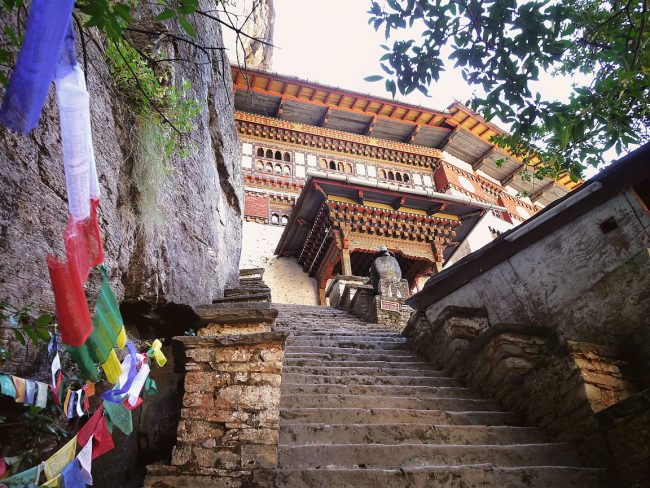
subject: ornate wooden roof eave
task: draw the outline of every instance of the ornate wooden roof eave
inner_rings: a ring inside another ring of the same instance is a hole
[[[434,160],[442,158],[442,152],[436,148],[422,146],[355,134],[337,130],[303,123],[291,122],[271,117],[239,111],[235,111],[235,120],[243,122],[254,123],[274,128],[308,134],[317,137],[329,137],[340,141],[346,143],[358,144],[390,151],[396,151],[408,155],[430,158]]]
[[[233,85],[255,89],[253,81],[257,78],[273,78],[284,83],[283,90],[279,94],[285,96],[288,84],[294,84],[300,86],[299,92],[305,88],[314,91],[320,90],[326,93],[325,100],[328,106],[338,109],[344,109],[340,105],[340,99],[336,104],[332,101],[338,96],[347,96],[356,99],[353,106],[362,105],[367,106],[371,103],[379,103],[382,109],[391,108],[391,115],[398,109],[406,110],[406,113],[413,112],[418,112],[414,119],[421,118],[420,112],[430,113],[433,117],[448,115],[447,111],[428,108],[391,99],[358,92],[298,78],[269,71],[249,68],[245,70],[235,64],[231,64]],[[313,91],[310,97],[300,98],[301,100],[314,102]],[[366,112],[370,115],[377,112]],[[403,115],[399,120],[404,120]]]
[[[425,126],[442,130],[452,130],[459,126],[462,131],[492,145],[491,138],[498,134],[506,134],[505,130],[486,120],[461,103],[456,101],[449,106],[446,111],[434,110],[419,106],[375,96],[361,94],[353,91],[333,87],[267,71],[249,69],[245,73],[241,67],[233,65],[232,69],[234,88],[240,88],[260,93],[270,93],[281,98],[281,105],[283,100],[292,99],[326,108],[326,114],[332,109],[361,113],[371,117],[367,131],[380,118],[413,125],[414,129],[409,134],[405,143],[412,142],[413,133],[419,131],[418,126]],[[583,181],[573,182],[566,173],[556,180],[560,185],[570,191],[581,185]],[[332,97],[335,92],[342,96],[346,96],[355,99],[350,108],[341,105],[341,98],[335,103],[336,96]],[[541,163],[540,158],[534,157],[531,164],[520,167],[510,175],[510,181],[525,167],[531,169]],[[283,88],[277,92],[268,92],[272,79],[282,80]],[[287,95],[286,91],[289,84],[300,86],[296,96]],[[314,98],[318,89],[327,93],[322,103]],[[266,78],[267,82],[263,88],[254,86],[257,78]],[[380,107],[375,111],[363,111],[373,104]],[[425,123],[421,123],[421,117],[426,113],[429,118]],[[524,163],[518,158],[508,156],[521,165]],[[380,114],[387,107],[392,109],[386,114]],[[476,127],[486,128],[479,133],[475,132]],[[460,121],[456,114],[466,115]],[[396,109],[402,110],[400,117],[396,113]],[[309,96],[301,97],[301,93],[310,93]],[[409,113],[413,113],[413,117],[405,118]],[[468,127],[467,121],[472,124]],[[447,137],[445,143],[449,142]]]

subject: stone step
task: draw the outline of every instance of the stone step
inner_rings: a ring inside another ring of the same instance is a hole
[[[332,468],[370,468],[415,467],[430,465],[444,465],[448,466],[485,463],[504,467],[527,466],[581,466],[577,453],[571,445],[556,443],[501,445],[438,445],[420,444],[379,445],[375,444],[343,444],[290,446],[282,445],[278,446],[278,467],[299,469],[323,467]]]
[[[339,408],[303,408],[281,409],[280,413],[281,419],[281,425],[315,423],[338,424],[373,424],[402,423],[436,425],[483,425],[487,426],[500,425],[519,425],[519,418],[511,412],[489,411],[449,412],[438,410],[426,410],[383,408]]]
[[[447,444],[470,445],[528,444],[545,442],[545,435],[538,429],[527,427],[467,425],[416,425],[404,423],[398,424],[351,425],[306,424],[286,425],[280,429],[280,444],[287,445],[292,444],[301,445],[356,444],[362,441],[367,444]]]
[[[264,287],[259,286],[255,287],[241,287],[229,289],[224,290],[224,296],[227,297],[243,295],[260,294],[267,294],[271,291],[269,287]]]
[[[520,488],[605,488],[611,486],[602,481],[604,469],[546,466],[524,467],[494,467],[488,463],[462,466],[427,466],[419,468],[391,469],[278,469],[274,487],[279,488],[311,488],[315,487],[338,488]]]
[[[447,398],[419,398],[400,396],[378,396],[315,394],[310,395],[301,394],[297,395],[281,395],[280,406],[287,409],[294,408],[361,408],[370,409],[377,406],[386,408],[425,410],[464,411],[476,411],[495,410],[499,407],[489,400],[479,399]]]
[[[432,397],[441,398],[465,398],[476,399],[481,398],[478,392],[464,387],[441,387],[386,385],[353,385],[331,384],[296,384],[283,382],[281,388],[282,395],[301,394],[328,394],[332,395],[341,394],[367,395],[374,396],[412,396],[420,398]]]
[[[432,369],[385,367],[361,367],[352,365],[343,367],[315,366],[283,366],[283,372],[288,373],[331,376],[353,376],[362,375],[393,376],[450,378],[446,373]]]
[[[458,382],[452,378],[419,376],[389,376],[385,375],[379,376],[368,375],[348,376],[332,376],[292,373],[282,373],[282,382],[309,384],[331,384],[354,385],[385,385],[408,386],[427,386],[431,387],[450,386],[459,386]]]
[[[293,353],[289,352],[285,354],[285,359],[307,359],[328,361],[326,360],[351,362],[360,361],[376,361],[399,362],[421,362],[422,358],[414,354],[403,354],[397,355],[384,353],[380,352],[376,353],[338,354],[318,353]]]
[[[405,345],[407,340],[399,338],[375,337],[369,337],[365,339],[349,339],[345,337],[323,338],[312,339],[294,335],[287,338],[287,346],[306,346],[329,347],[352,347],[360,349],[365,349],[371,347],[380,347],[387,346],[392,348],[396,345]]]
[[[373,360],[359,361],[350,360],[346,361],[336,361],[317,359],[308,359],[291,357],[285,360],[283,364],[286,366],[295,367],[303,366],[308,367],[317,367],[321,366],[328,367],[360,367],[383,368],[418,369],[426,371],[435,371],[435,369],[430,363],[411,361],[403,361],[401,362]]]
[[[364,331],[360,332],[352,331],[341,331],[333,332],[328,329],[319,330],[310,331],[309,333],[305,332],[297,333],[291,331],[291,337],[298,338],[318,339],[325,338],[333,338],[337,339],[342,338],[348,340],[363,340],[376,339],[380,340],[387,339],[396,339],[405,340],[401,337],[393,332]]]
[[[270,302],[270,293],[256,293],[258,294],[253,294],[237,295],[233,296],[214,299],[212,303],[215,304],[226,303],[249,302]]]
[[[385,352],[389,351],[396,354],[400,353],[404,355],[414,355],[405,344],[399,344],[393,345],[388,344],[384,345],[375,345],[367,347],[337,347],[315,346],[300,346],[286,345],[286,352],[296,353],[299,352],[318,353],[339,354],[343,353],[352,354],[371,351]]]
[[[255,275],[263,276],[265,269],[266,268],[244,268],[239,270],[239,276],[242,277],[250,276]]]

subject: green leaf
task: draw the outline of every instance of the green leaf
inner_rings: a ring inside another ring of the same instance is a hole
[[[34,326],[40,327],[49,324],[53,321],[53,319],[52,315],[47,314],[43,314],[38,317],[34,322]]]
[[[50,340],[51,336],[50,332],[45,328],[41,327],[35,329],[35,331],[38,337],[41,341],[46,342]]]
[[[170,9],[166,9],[156,16],[156,20],[161,21],[168,20],[173,18],[176,16],[176,12],[174,10]]]
[[[12,329],[14,333],[15,337],[18,342],[24,346],[26,343],[25,339],[23,335],[20,330],[16,329]]]
[[[130,8],[128,5],[124,4],[117,4],[113,6],[113,11],[126,22],[129,23],[131,22],[131,15]]]
[[[383,79],[384,77],[381,75],[372,75],[364,78],[364,81],[373,82],[379,81]]]
[[[184,31],[191,37],[195,37],[196,33],[194,28],[191,24],[185,17],[179,16],[178,19],[179,22]]]

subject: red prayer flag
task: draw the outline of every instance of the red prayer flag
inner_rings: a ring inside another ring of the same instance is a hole
[[[107,427],[106,421],[103,415],[103,405],[97,409],[93,415],[77,434],[77,442],[81,447],[85,446],[91,436],[93,436],[93,447],[92,458],[93,460],[114,448],[114,444]]]
[[[104,258],[97,218],[97,212],[98,200],[92,200],[90,217],[82,221],[76,222],[70,217],[64,235],[66,254],[66,261],[62,262],[52,255],[48,256],[47,260],[55,301],[57,319],[59,324],[62,341],[68,346],[77,347],[83,345],[92,332],[93,328],[90,314],[83,286],[92,267],[102,263]]]

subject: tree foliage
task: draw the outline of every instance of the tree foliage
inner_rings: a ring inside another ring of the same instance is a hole
[[[539,0],[520,1],[508,0],[371,0],[369,23],[377,30],[383,28],[386,39],[393,41],[379,61],[385,75],[369,77],[369,81],[384,79],[387,92],[408,94],[417,89],[426,94],[432,82],[437,81],[445,67],[443,52],[451,51],[450,60],[462,70],[463,77],[469,84],[481,86],[486,95],[473,97],[467,104],[490,120],[495,116],[512,127],[509,135],[496,137],[494,141],[528,163],[534,152],[546,163],[540,171],[553,177],[567,170],[575,180],[586,166],[603,163],[603,153],[613,147],[618,154],[650,139],[650,31],[650,0],[571,0],[561,1]],[[591,82],[582,86],[574,85],[568,102],[545,100],[531,89],[531,83],[544,71],[554,74],[587,76]],[[400,32],[408,29],[409,39],[397,38]]]

